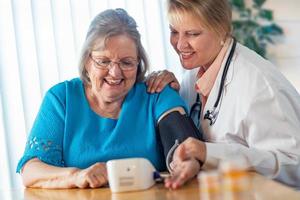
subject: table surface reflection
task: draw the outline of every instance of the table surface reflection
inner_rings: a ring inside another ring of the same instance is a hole
[[[157,184],[147,190],[134,192],[116,193],[111,193],[110,188],[86,189],[41,189],[34,189],[28,188],[21,191],[12,190],[9,192],[23,192],[24,195],[22,199],[29,200],[49,199],[54,200],[62,199],[69,200],[94,200],[98,199],[105,200],[133,200],[137,199],[152,200],[172,200],[170,199],[187,200],[197,199],[206,200],[233,199],[255,199],[259,200],[270,199],[274,200],[279,199],[293,200],[294,199],[300,200],[300,191],[297,191],[291,188],[255,173],[251,173],[252,186],[247,193],[247,195],[242,197],[233,195],[224,197],[225,196],[219,197],[208,195],[203,195],[200,191],[197,179],[194,179],[181,188],[176,190],[165,189],[163,184]]]

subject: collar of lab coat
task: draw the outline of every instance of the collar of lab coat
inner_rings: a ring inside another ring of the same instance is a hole
[[[195,82],[196,91],[201,94],[205,97],[208,97],[211,91],[216,80],[221,67],[224,62],[223,62],[226,57],[227,53],[230,48],[231,43],[231,39],[227,39],[229,40],[226,40],[225,45],[223,46],[211,65],[206,69],[203,66],[199,68],[199,70],[197,76],[199,76],[199,79]]]
[[[222,63],[221,67],[219,71],[215,82],[214,85],[213,90],[215,87],[217,94],[218,92],[220,87],[222,76],[224,71],[225,65],[230,53],[231,49],[233,45],[233,38],[230,43],[230,47],[228,48],[223,60]],[[234,68],[233,67],[233,62],[235,59],[236,51],[235,51],[229,66],[226,77],[224,86],[224,90],[226,90],[226,86],[232,81],[233,77]]]

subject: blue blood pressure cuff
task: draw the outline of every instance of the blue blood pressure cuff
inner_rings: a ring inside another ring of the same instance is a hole
[[[159,139],[162,145],[165,158],[166,158],[166,164],[168,168],[169,172],[171,170],[170,169],[169,165],[172,159],[173,154],[177,146],[182,142],[189,137],[193,137],[200,140],[203,140],[203,132],[197,128],[192,120],[188,115],[179,113],[178,111],[175,111],[168,114],[161,119],[158,124]]]

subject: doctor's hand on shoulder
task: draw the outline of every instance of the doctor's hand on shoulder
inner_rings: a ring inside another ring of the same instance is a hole
[[[168,85],[177,91],[179,91],[180,87],[180,85],[174,74],[174,73],[171,72],[167,70],[162,70],[164,71],[157,71],[153,72],[147,76],[146,81],[146,85],[148,86],[147,91],[151,93],[160,92],[161,92],[163,88],[167,85]]]

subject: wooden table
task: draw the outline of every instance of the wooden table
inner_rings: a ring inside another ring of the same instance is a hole
[[[171,190],[164,188],[163,184],[158,184],[147,190],[134,192],[118,193],[111,193],[110,188],[88,189],[64,189],[60,190],[38,189],[26,189],[18,192],[23,192],[25,200],[34,200],[47,199],[56,200],[60,199],[69,200],[94,200],[98,199],[105,200],[109,199],[116,200],[151,200],[167,200],[165,199],[174,200],[188,200],[199,199],[203,200],[236,199],[241,199],[274,200],[278,199],[291,200],[300,200],[300,191],[296,191],[286,186],[255,173],[251,173],[252,181],[252,188],[247,192],[247,196],[239,197],[234,195],[226,198],[223,196],[218,198],[213,196],[205,195],[199,190],[197,179],[191,181],[181,188],[176,190]],[[14,193],[18,191],[10,191]]]

